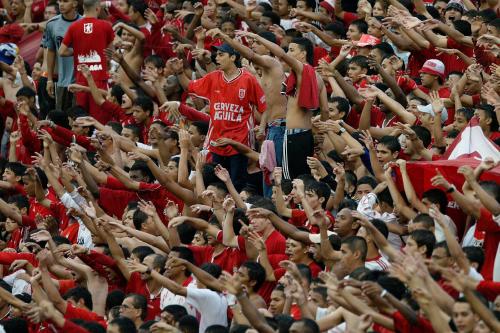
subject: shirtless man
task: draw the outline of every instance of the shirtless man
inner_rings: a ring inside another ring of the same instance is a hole
[[[120,42],[118,43],[120,47],[124,52],[123,58],[134,71],[139,72],[143,62],[143,47],[145,40],[145,35],[134,24],[130,24],[119,22],[112,27],[115,32],[121,30]],[[130,87],[134,85],[128,76],[121,67],[118,69],[118,73],[120,80],[120,84]]]
[[[314,141],[312,133],[312,111],[321,108],[321,121],[326,121],[328,117],[328,105],[326,88],[321,77],[315,73],[314,68],[308,63],[312,63],[313,51],[311,42],[304,38],[294,38],[289,45],[288,53],[284,51],[280,46],[256,34],[248,32],[240,32],[239,35],[256,40],[260,44],[267,48],[271,53],[290,67],[291,71],[286,82],[289,86],[285,88],[288,96],[286,116],[286,131],[283,149],[283,166],[284,178],[293,179],[302,174],[309,174],[310,170],[307,164],[307,157],[314,154]],[[303,92],[302,87],[304,77],[307,81],[306,86]],[[293,156],[293,163],[289,160],[288,156]],[[291,80],[294,76],[295,80]]]
[[[265,133],[267,124],[268,128],[266,139],[275,142],[276,161],[278,166],[282,166],[283,146],[283,141],[286,125],[285,117],[286,109],[286,97],[281,94],[282,83],[285,78],[283,67],[278,59],[271,56],[269,50],[256,40],[251,45],[251,49],[238,42],[222,32],[217,28],[208,31],[207,34],[215,38],[221,38],[239,52],[241,56],[249,60],[261,74],[260,79],[260,83],[264,91],[266,97],[267,109],[261,117],[259,132]],[[276,40],[275,36],[269,32],[264,32],[259,35],[272,42]]]

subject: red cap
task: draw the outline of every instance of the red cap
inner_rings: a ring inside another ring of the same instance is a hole
[[[355,43],[357,45],[355,46],[363,47],[370,46],[374,46],[381,43],[381,40],[378,38],[374,36],[367,34],[362,34],[359,41]]]

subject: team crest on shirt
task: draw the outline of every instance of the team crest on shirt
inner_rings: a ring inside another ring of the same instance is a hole
[[[244,98],[246,93],[246,89],[242,88],[243,89],[239,89],[239,98],[242,99]]]
[[[85,23],[84,26],[84,33],[87,34],[91,34],[93,30],[93,23]]]

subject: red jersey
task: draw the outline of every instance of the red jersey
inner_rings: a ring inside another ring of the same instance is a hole
[[[457,71],[462,73],[467,69],[468,65],[461,58],[456,55],[450,54],[445,53],[438,57],[445,65],[445,75],[447,75],[451,72]],[[451,38],[447,37],[447,44],[446,48],[451,49],[456,49],[460,51],[465,55],[471,58],[475,57],[474,56],[474,48],[460,44]]]
[[[219,265],[223,270],[233,274],[234,269],[240,267],[242,263],[246,260],[246,254],[238,249],[230,248],[226,247],[221,253],[215,255],[214,250],[215,248],[212,246],[206,245],[208,246],[188,246],[188,248],[192,250],[195,262],[198,267],[205,263],[213,263]],[[220,236],[223,233],[219,233]]]
[[[500,240],[500,227],[493,219],[491,212],[490,212],[484,208],[480,208],[480,216],[477,221],[476,229],[480,231],[484,231],[485,233],[484,241],[483,246],[485,258],[481,273],[485,280],[493,280],[493,271],[498,248]]]
[[[292,209],[292,214],[288,222],[293,225],[297,227],[306,227],[311,233],[315,233],[316,234],[320,232],[319,227],[316,225],[312,225],[309,221],[306,212],[302,210],[296,209]],[[325,211],[326,214],[330,221],[328,228],[330,228],[334,225],[335,221],[335,219],[331,213],[329,212],[331,211]]]
[[[265,243],[268,255],[275,254],[285,254],[286,240],[284,236],[276,230],[275,230],[266,238]],[[246,249],[245,239],[241,236],[237,236],[238,244],[238,248],[245,253]]]
[[[82,308],[78,308],[69,302],[67,302],[66,314],[65,312],[64,317],[66,319],[81,319],[98,323],[99,324],[104,327],[108,327],[105,319],[101,316],[96,313]]]
[[[232,139],[245,145],[250,146],[253,140],[251,135],[253,134],[254,122],[253,111],[255,107],[261,113],[265,112],[266,106],[264,92],[256,79],[252,74],[245,70],[239,69],[239,75],[230,81],[226,80],[223,71],[219,70],[209,73],[202,78],[190,82],[188,88],[188,92],[210,101],[210,125],[207,137],[210,143],[215,141],[220,138],[227,138]],[[223,156],[230,156],[238,153],[232,146],[216,147],[209,145],[209,151]]]
[[[160,294],[161,290],[155,295],[151,294],[148,288],[146,281],[142,280],[140,273],[134,271],[130,276],[125,292],[126,294],[133,293],[139,294],[144,296],[147,300],[148,305],[147,314],[145,321],[154,320],[156,316],[159,316],[161,311],[160,306]]]
[[[86,85],[87,80],[76,69],[79,64],[86,64],[88,65],[93,77],[97,81],[105,81],[108,79],[107,70],[107,60],[104,51],[114,39],[114,32],[111,26],[110,22],[94,18],[85,17],[70,25],[66,33],[62,43],[68,47],[73,47],[73,52],[76,82],[77,83]]]

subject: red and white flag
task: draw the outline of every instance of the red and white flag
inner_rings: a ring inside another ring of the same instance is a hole
[[[483,160],[487,157],[491,158],[496,162],[500,161],[500,147],[499,147],[484,135],[477,118],[473,117],[467,125],[454,140],[447,150],[442,159],[448,160],[452,160],[468,158],[473,158],[479,160]]]

